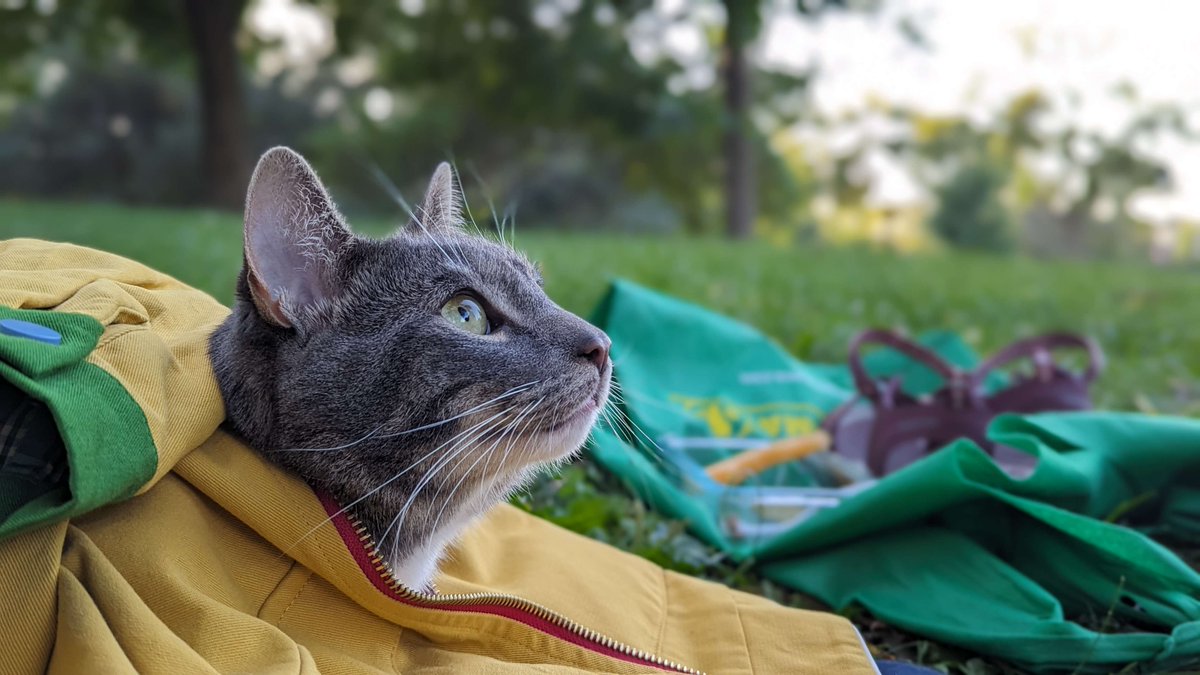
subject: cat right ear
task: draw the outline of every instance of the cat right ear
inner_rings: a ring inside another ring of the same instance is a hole
[[[263,320],[287,329],[325,315],[339,291],[339,265],[352,245],[354,239],[313,169],[299,154],[285,147],[275,147],[265,153],[258,162],[248,189],[244,222],[244,250],[247,281],[254,304]]]
[[[464,228],[465,222],[462,217],[462,196],[459,189],[457,176],[449,163],[441,162],[436,169],[432,177],[423,200],[407,226],[411,231],[423,233],[450,233]]]

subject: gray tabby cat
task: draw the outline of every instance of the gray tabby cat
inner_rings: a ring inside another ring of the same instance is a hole
[[[365,524],[389,559],[397,579],[418,590],[428,587],[445,548],[471,522],[522,484],[538,466],[567,458],[579,448],[608,397],[610,377],[609,340],[604,333],[554,304],[544,293],[538,271],[519,252],[464,229],[453,172],[445,162],[438,167],[413,221],[384,241],[353,235],[309,164],[292,150],[276,147],[262,156],[249,185],[244,222],[244,262],[233,312],[211,337],[210,352],[227,413],[227,424],[269,460],[335,497]]]

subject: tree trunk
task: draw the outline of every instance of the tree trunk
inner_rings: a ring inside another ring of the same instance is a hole
[[[724,178],[727,228],[728,236],[735,239],[746,239],[752,234],[756,211],[756,189],[753,151],[749,136],[750,74],[745,53],[747,30],[741,23],[747,19],[745,13],[735,8],[735,2],[726,1],[727,21],[722,59],[722,76],[725,82],[726,126],[723,141],[725,174]]]
[[[234,39],[247,0],[184,0],[199,79],[202,128],[202,174],[209,201],[215,206],[240,209],[244,202],[245,189],[250,173],[249,158],[246,148],[246,120],[244,99],[239,70],[239,59]]]
[[[1088,230],[1091,223],[1095,205],[1099,198],[1101,192],[1099,183],[1091,172],[1087,173],[1084,193],[1070,207],[1062,219],[1062,225],[1064,236],[1065,253],[1072,257],[1085,257],[1088,252]]]

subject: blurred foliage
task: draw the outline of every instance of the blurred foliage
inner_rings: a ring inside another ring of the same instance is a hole
[[[295,0],[330,26],[333,41],[306,60],[280,60],[287,45],[247,18],[236,37],[246,94],[243,131],[248,152],[285,142],[310,155],[351,212],[398,213],[375,177],[384,174],[411,198],[419,194],[431,166],[453,157],[473,207],[501,218],[562,229],[713,233],[726,224],[728,137],[735,127],[747,140],[756,232],[773,242],[808,241],[835,231],[837,241],[866,241],[904,251],[927,247],[934,237],[951,246],[1052,256],[1181,258],[1200,251],[1196,224],[1174,224],[1169,237],[1130,214],[1133,197],[1171,186],[1168,163],[1144,151],[1156,139],[1195,137],[1180,104],[1140,102],[1132,84],[1120,92],[1136,113],[1117,133],[1103,134],[1071,126],[1071,111],[1057,110],[1043,92],[1027,91],[988,116],[936,116],[875,101],[831,119],[816,114],[807,95],[820,70],[770,72],[754,64],[750,107],[738,109],[720,94],[729,86],[728,50],[759,40],[765,18],[786,11],[815,22],[831,10],[873,10],[879,2],[851,0],[781,2],[694,0],[665,11],[650,0],[583,0],[562,4],[541,0],[348,3],[343,0]],[[115,199],[140,203],[189,204],[205,200],[200,109],[205,106],[196,86],[197,56],[189,38],[187,1],[76,3],[12,0],[0,11],[0,185],[9,194]],[[925,195],[898,205],[878,198],[879,171],[870,167],[880,152],[890,155]],[[633,47],[681,26],[704,29],[702,51],[689,63],[661,48],[649,57]],[[841,146],[824,140],[848,132],[857,133],[882,120],[898,132]],[[934,50],[910,16],[897,27],[915,49]],[[697,67],[725,80],[696,84]]]
[[[1001,169],[986,163],[964,166],[936,190],[936,208],[929,221],[934,232],[950,245],[958,248],[982,251],[1005,252],[1011,250],[1013,243],[1009,213],[1000,199],[1000,189],[1004,186],[1005,176]]]
[[[203,201],[204,191],[199,169],[200,134],[195,90],[185,78],[171,77],[137,64],[79,60],[67,69],[63,84],[47,95],[28,99],[8,116],[6,126],[0,128],[0,183],[8,193],[88,199],[116,199],[128,203],[191,204]],[[317,124],[317,116],[310,107],[296,105],[281,78],[273,78],[252,90],[247,103],[249,135],[256,147],[269,147],[308,132]]]
[[[413,195],[436,162],[459,155],[464,184],[477,204],[502,194],[501,210],[518,211],[525,222],[582,228],[622,223],[627,229],[713,231],[720,228],[721,131],[727,123],[718,89],[674,91],[667,84],[683,67],[666,57],[646,65],[633,58],[625,30],[631,20],[651,7],[649,0],[583,0],[552,23],[537,21],[538,0],[431,2],[406,10],[401,3],[346,3],[318,0],[309,3],[331,18],[337,50],[306,74],[286,69],[270,79],[257,72],[258,57],[277,45],[246,27],[237,38],[247,70],[249,144],[255,152],[275,142],[294,145],[314,158],[351,210],[383,211],[394,207],[372,177],[379,170]],[[176,0],[143,7],[138,3],[63,3],[46,12],[31,2],[1,10],[0,78],[10,97],[0,105],[0,164],[9,166],[4,189],[15,194],[84,196],[172,204],[201,202],[199,99],[193,83],[196,56],[190,49],[182,3]],[[799,184],[761,133],[754,131],[759,197],[768,219],[784,220],[811,189]],[[775,74],[762,80],[758,102],[775,120],[798,115],[807,78]],[[366,100],[383,99],[387,114],[371,116]],[[102,166],[105,155],[117,159],[113,172]],[[363,76],[344,76],[355,67],[366,69]]]
[[[533,23],[532,2],[477,2],[441,3],[413,17],[389,5],[373,5],[337,15],[338,46],[351,58],[366,50],[379,67],[378,78],[407,113],[378,122],[362,114],[353,133],[325,134],[312,149],[341,178],[363,174],[363,163],[375,164],[403,185],[420,185],[433,163],[453,152],[464,153],[464,185],[478,196],[483,190],[472,175],[486,176],[488,191],[504,195],[505,207],[519,208],[526,222],[561,221],[583,228],[611,218],[613,210],[656,191],[672,208],[659,228],[685,223],[694,230],[713,225],[712,207],[701,197],[716,184],[719,168],[714,129],[718,123],[717,102],[709,95],[669,95],[665,82],[674,71],[669,63],[653,69],[634,62],[618,20],[607,24],[593,19],[599,3],[589,1],[551,30]],[[353,196],[368,202],[380,195],[377,185],[345,181]],[[403,152],[380,155],[375,148],[403,148]],[[634,12],[640,3],[627,3],[621,10]]]
[[[194,160],[198,143],[191,89],[178,82],[165,81],[154,72],[142,67],[109,68],[104,65],[81,62],[66,75],[64,85],[48,96],[35,98],[17,109],[0,135],[0,184],[19,194],[68,194],[73,197],[114,198],[133,203],[145,201],[150,194],[165,201],[185,202],[194,199],[197,179]]]
[[[1010,250],[1018,240],[1029,253],[1107,258],[1136,250],[1137,224],[1128,207],[1133,197],[1142,190],[1160,190],[1169,186],[1170,176],[1167,164],[1138,150],[1143,142],[1167,133],[1187,140],[1196,138],[1181,106],[1164,104],[1147,107],[1132,117],[1118,133],[1110,137],[1070,127],[1055,129],[1041,123],[1051,106],[1040,92],[1030,91],[1013,99],[991,123],[981,125],[960,117],[931,117],[912,110],[889,110],[891,117],[908,123],[912,132],[889,148],[904,160],[923,184],[933,187],[934,203],[930,226],[950,246],[999,251]],[[1035,163],[1050,158],[1059,168],[1055,175],[1043,175],[1032,168]]]
[[[519,207],[526,222],[584,229],[617,223],[641,231],[684,229],[692,233],[717,231],[722,223],[719,189],[722,173],[720,135],[730,122],[717,88],[676,90],[669,85],[684,67],[666,57],[647,64],[634,59],[625,30],[631,21],[650,7],[648,0],[617,2],[583,0],[551,27],[536,23],[536,0],[500,3],[474,0],[436,4],[413,16],[383,4],[338,14],[335,25],[343,57],[367,57],[378,63],[378,74],[409,115],[382,123],[364,119],[356,135],[341,134],[313,149],[348,174],[353,173],[346,146],[405,148],[403,155],[370,158],[403,184],[422,181],[429,162],[412,162],[413,157],[439,158],[451,148],[469,160],[471,171],[487,177],[488,188]],[[767,219],[785,220],[810,190],[789,171],[763,133],[750,126],[756,153],[757,196]],[[759,84],[755,106],[778,120],[799,113],[808,78],[774,73]],[[659,31],[678,18],[666,17]]]
[[[107,0],[101,3],[75,2],[9,2],[0,12],[0,80],[9,92],[29,95],[37,92],[42,67],[47,60],[65,58],[83,63],[110,60],[117,57],[159,68],[188,67],[188,63],[180,61],[180,47],[187,39],[182,3],[176,2],[141,3],[135,0]]]
[[[763,11],[770,3],[765,0],[721,0],[727,17],[737,13],[737,18],[728,21],[729,25],[735,25],[739,27],[728,36],[731,43],[748,44],[758,36],[763,24]],[[800,14],[810,17],[818,16],[825,11],[839,9],[853,9],[864,10],[877,8],[879,0],[795,0],[794,7]]]

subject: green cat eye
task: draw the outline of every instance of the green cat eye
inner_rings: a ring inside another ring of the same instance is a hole
[[[466,295],[457,295],[447,302],[443,307],[441,311],[442,316],[455,325],[471,333],[482,335],[490,333],[491,328],[485,312],[476,300]]]

